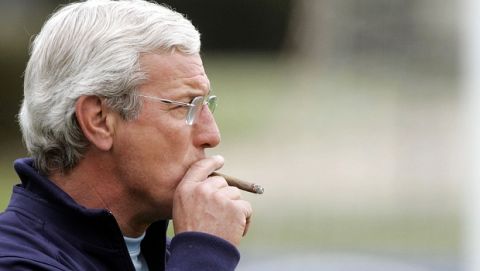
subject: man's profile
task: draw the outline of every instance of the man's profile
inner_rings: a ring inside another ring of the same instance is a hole
[[[211,174],[224,165],[222,156],[206,156],[205,149],[217,146],[220,141],[220,134],[213,115],[217,100],[204,69],[200,55],[200,34],[184,16],[164,6],[141,0],[90,0],[64,6],[50,17],[33,41],[24,77],[24,100],[18,117],[24,141],[31,158],[18,159],[14,165],[22,183],[14,187],[10,203],[0,219],[0,270],[234,270],[239,260],[238,244],[247,231],[252,213],[251,205],[241,197],[240,189],[228,185],[225,178]],[[170,219],[176,236],[170,239],[165,235]]]

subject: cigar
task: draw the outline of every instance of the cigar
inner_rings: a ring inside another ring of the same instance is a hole
[[[233,186],[245,191],[250,192],[256,194],[263,194],[264,190],[265,189],[261,186],[257,184],[244,181],[234,177],[230,176],[218,172],[214,172],[209,176],[220,176],[224,178],[227,182],[229,186]]]

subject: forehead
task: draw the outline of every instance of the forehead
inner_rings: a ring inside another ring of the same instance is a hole
[[[140,63],[142,68],[147,74],[148,78],[143,87],[147,89],[150,87],[167,91],[177,88],[188,88],[208,91],[210,88],[210,84],[205,72],[201,58],[199,54],[188,55],[178,52],[173,53],[151,54],[145,54],[141,56]]]

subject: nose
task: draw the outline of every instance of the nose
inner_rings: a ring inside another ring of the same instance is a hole
[[[193,140],[193,144],[198,147],[205,148],[212,148],[216,146],[220,143],[221,139],[219,130],[215,120],[213,114],[209,109],[207,105],[204,105],[202,109],[199,113],[193,125],[193,134],[194,132]]]

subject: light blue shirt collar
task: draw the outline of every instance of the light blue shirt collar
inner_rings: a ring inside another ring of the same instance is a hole
[[[124,235],[124,238],[129,254],[136,271],[148,271],[148,267],[146,262],[144,258],[141,254],[141,243],[145,236],[145,232],[139,237],[135,238],[125,237]]]

